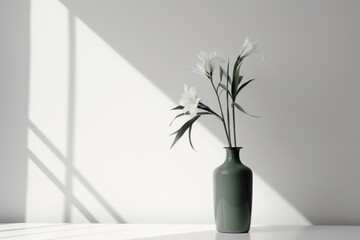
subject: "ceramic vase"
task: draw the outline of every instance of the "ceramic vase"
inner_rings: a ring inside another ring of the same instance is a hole
[[[214,183],[214,204],[216,228],[218,232],[229,233],[246,233],[249,231],[251,222],[252,202],[252,197],[253,175],[251,169],[242,163],[240,159],[240,153],[241,147],[226,147],[226,157],[224,163],[215,169],[213,177]]]

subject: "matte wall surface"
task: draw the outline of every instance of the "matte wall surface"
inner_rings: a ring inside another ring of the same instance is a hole
[[[359,2],[327,0],[311,1],[260,0],[246,1],[178,1],[154,0],[150,1],[82,0],[32,0],[29,8],[29,2],[7,1],[0,2],[8,9],[17,2],[25,12],[17,11],[15,15],[1,14],[1,31],[14,40],[0,39],[0,47],[17,59],[1,56],[1,98],[1,139],[0,186],[2,192],[14,194],[0,199],[0,221],[59,222],[200,223],[213,223],[212,171],[225,160],[223,128],[215,118],[202,118],[193,128],[193,141],[198,153],[192,151],[185,138],[170,151],[172,137],[168,136],[180,126],[181,120],[169,129],[168,124],[177,113],[168,111],[179,101],[184,83],[197,88],[197,94],[208,105],[217,110],[216,100],[206,79],[189,71],[195,64],[197,53],[202,50],[209,52],[215,50],[219,56],[234,61],[246,36],[253,40],[261,40],[261,54],[253,54],[242,67],[245,79],[256,78],[243,92],[238,102],[249,112],[263,117],[257,119],[238,114],[238,141],[243,148],[242,161],[254,171],[254,187],[253,224],[360,224],[360,192],[356,190],[360,180],[360,125],[359,90],[360,58]],[[4,90],[16,84],[16,93]],[[30,26],[25,24],[30,15]],[[22,34],[21,40],[14,34]],[[19,18],[15,23],[8,20]],[[29,65],[29,47],[31,52]]]
[[[25,0],[15,0],[13,1],[0,1],[0,104],[0,222],[21,222],[25,221],[25,213],[27,178],[27,159],[26,154],[27,126],[28,105],[29,57],[29,1]]]

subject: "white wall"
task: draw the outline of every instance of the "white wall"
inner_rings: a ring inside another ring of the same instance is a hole
[[[358,89],[360,85],[357,81],[360,49],[356,44],[360,36],[355,24],[360,20],[356,10],[360,5],[354,1],[181,1],[174,2],[162,1],[141,2],[141,8],[137,1],[32,0],[29,8],[31,19],[28,31],[30,40],[30,62],[29,80],[20,83],[29,88],[25,99],[3,105],[21,104],[26,106],[21,116],[8,115],[14,122],[10,124],[1,118],[1,125],[16,128],[20,122],[27,131],[20,139],[27,135],[27,142],[19,146],[14,142],[1,141],[9,148],[27,152],[28,160],[18,164],[28,172],[21,175],[18,181],[10,181],[14,186],[27,184],[20,189],[24,218],[30,222],[118,222],[141,223],[212,223],[212,170],[224,160],[224,138],[220,124],[213,119],[203,119],[195,126],[193,140],[198,152],[192,152],[185,139],[169,151],[172,139],[169,135],[176,127],[169,129],[168,125],[175,113],[169,111],[177,102],[185,82],[198,88],[199,96],[215,108],[216,104],[206,80],[187,70],[195,64],[197,51],[216,51],[223,57],[234,59],[246,35],[262,41],[261,51],[267,56],[266,62],[261,61],[261,56],[252,56],[244,67],[245,78],[256,77],[258,81],[240,98],[244,106],[252,113],[262,115],[260,119],[239,117],[239,140],[244,149],[241,159],[255,171],[253,224],[360,224],[360,213],[357,207],[360,196],[353,188],[360,180],[355,171],[360,168],[358,147],[360,129],[358,125],[360,118]],[[10,221],[15,205],[1,200],[2,221]],[[10,162],[24,158],[1,153],[1,165],[11,166]],[[19,46],[15,41],[6,51],[11,52]],[[10,85],[10,80],[5,78],[0,83]],[[9,190],[8,184],[1,184],[2,189]],[[6,101],[14,96],[7,94]],[[27,79],[20,75],[16,79]]]
[[[27,178],[27,126],[28,104],[29,61],[29,1],[13,0],[15,1],[0,1],[0,222],[11,222],[24,221],[25,217]]]

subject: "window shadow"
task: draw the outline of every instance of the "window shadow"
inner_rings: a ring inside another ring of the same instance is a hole
[[[62,184],[60,180],[50,171],[34,153],[30,150],[28,152],[29,159],[30,158],[35,165],[42,171],[55,186],[66,196],[66,200],[77,208],[90,223],[99,223],[99,222],[74,195],[69,192],[66,186]]]
[[[127,223],[117,212],[106,200],[89,182],[73,165],[70,171],[67,167],[67,173],[78,180],[91,194],[107,211],[118,223]],[[46,145],[48,149],[52,151],[57,158],[66,166],[68,161],[67,157],[61,153],[61,151],[41,132],[38,127],[34,125],[31,121],[28,122],[29,127],[36,136]],[[54,175],[50,174],[51,178],[56,186],[63,192],[70,204],[72,204],[71,198],[73,198],[73,194],[68,190],[66,185],[61,184],[58,180],[54,180]],[[82,213],[87,217],[90,222],[98,222],[89,212],[86,208]],[[45,167],[38,158],[35,158],[36,164],[42,168],[39,169],[44,169],[48,174],[50,170],[43,168]],[[83,205],[80,209],[84,209]],[[33,158],[36,156],[32,154]],[[78,203],[79,206],[79,200]]]
[[[97,201],[113,218],[118,223],[125,223],[125,221],[107,201],[74,166],[74,152],[76,112],[75,110],[76,104],[76,33],[75,17],[71,13],[68,14],[69,32],[69,57],[68,61],[69,65],[68,86],[67,92],[68,94],[68,103],[67,107],[68,111],[67,122],[67,131],[66,152],[64,155],[45,135],[31,120],[28,120],[28,127],[62,163],[65,167],[65,184],[62,184],[55,176],[29,148],[28,151],[28,156],[37,166],[65,196],[64,209],[64,217],[63,222],[68,223],[72,223],[71,214],[71,207],[75,206],[90,223],[99,223],[99,220],[83,205],[80,200],[75,197],[73,191],[73,183],[74,179],[77,179]]]

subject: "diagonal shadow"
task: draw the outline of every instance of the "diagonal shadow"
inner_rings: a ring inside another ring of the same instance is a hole
[[[63,193],[65,197],[64,214],[64,222],[68,223],[71,222],[71,205],[73,204],[90,222],[95,223],[99,222],[84,206],[79,200],[74,197],[73,193],[73,184],[74,176],[78,180],[115,220],[118,223],[126,223],[125,221],[116,211],[96,190],[89,182],[74,166],[75,119],[76,93],[76,69],[75,65],[76,59],[76,28],[74,15],[70,13],[68,15],[69,34],[69,60],[68,91],[67,141],[66,155],[62,154],[60,150],[53,144],[31,120],[28,120],[28,126],[37,136],[57,157],[64,165],[66,170],[65,180],[65,184],[64,186],[29,149],[29,155],[32,160],[49,178]]]
[[[126,222],[117,212],[106,200],[105,198],[100,195],[97,191],[88,181],[77,169],[73,167],[71,170],[70,174],[76,178],[92,195],[108,212],[118,223],[126,223]],[[35,126],[30,120],[29,122],[29,127],[37,136],[56,156],[62,163],[66,166],[67,159],[55,145],[39,130],[37,126]]]
[[[28,150],[28,154],[29,158],[33,161],[33,163],[37,165],[37,166],[53,183],[65,196],[68,192],[66,188],[56,177],[41,161],[29,148]],[[73,194],[67,196],[68,200],[86,217],[89,222],[94,223],[99,223],[99,222],[85,207]]]

